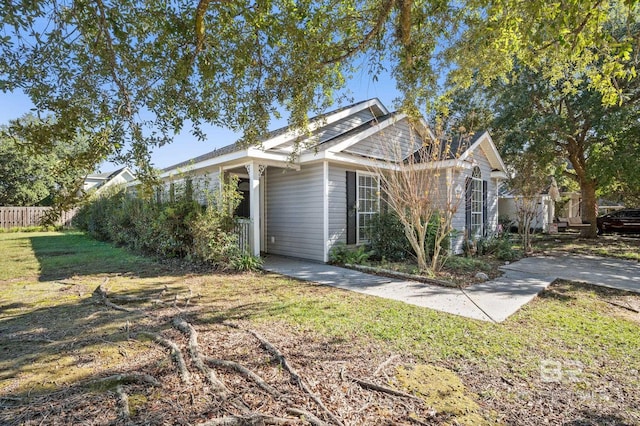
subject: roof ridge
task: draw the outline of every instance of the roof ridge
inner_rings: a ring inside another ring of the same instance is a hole
[[[232,148],[240,145],[239,144],[240,138],[234,142],[192,158],[183,161],[164,168],[160,171],[165,172],[194,163],[217,157],[223,154],[233,152]],[[386,109],[378,97],[374,97],[347,105],[310,118],[309,119],[310,124],[331,115],[354,107],[375,100]],[[264,142],[286,132],[292,128],[291,125],[286,125],[268,132],[259,140],[260,143]],[[396,112],[380,116],[381,117],[394,113]]]

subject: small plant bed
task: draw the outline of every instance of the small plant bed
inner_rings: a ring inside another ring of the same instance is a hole
[[[450,287],[464,288],[475,283],[485,281],[484,279],[480,279],[476,276],[479,272],[487,275],[488,279],[493,279],[503,274],[498,267],[504,265],[504,261],[498,260],[490,256],[471,257],[457,256],[451,256],[446,261],[441,270],[430,275],[422,274],[418,271],[417,264],[409,260],[395,262],[370,260],[364,265],[346,265],[346,266],[381,275],[412,280]]]

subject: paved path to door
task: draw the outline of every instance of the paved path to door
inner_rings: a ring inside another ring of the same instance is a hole
[[[267,256],[264,263],[264,270],[299,279],[375,296],[402,301],[411,304],[479,320],[501,322],[514,313],[557,278],[584,282],[636,292],[640,292],[640,264],[636,262],[580,255],[558,255],[527,258],[502,267],[504,274],[499,278],[462,289],[449,288],[413,281],[409,281],[378,276],[330,265],[276,256]]]

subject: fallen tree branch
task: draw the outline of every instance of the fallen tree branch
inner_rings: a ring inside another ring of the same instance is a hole
[[[133,312],[133,310],[123,307],[119,305],[115,304],[108,300],[107,293],[105,287],[106,284],[109,280],[108,276],[96,289],[94,292],[96,294],[100,297],[100,300],[104,305],[113,309],[125,312]]]
[[[197,424],[200,426],[250,426],[273,425],[296,425],[301,423],[296,419],[290,419],[257,414],[243,417],[241,416],[227,416],[220,418],[210,420],[204,423]]]
[[[301,417],[313,426],[326,426],[326,423],[321,420],[311,413],[305,410],[295,407],[290,407],[286,409],[287,413]]]
[[[602,299],[604,302],[617,307],[636,313],[640,313],[640,310],[638,310],[630,306],[625,305],[615,302]]]
[[[343,379],[352,381],[360,386],[365,389],[372,390],[384,393],[395,396],[403,397],[421,401],[421,398],[405,392],[394,389],[361,379],[351,376],[347,374],[342,370],[340,374]]]
[[[324,404],[316,394],[312,392],[293,367],[288,362],[282,353],[267,340],[254,330],[248,330],[248,332],[254,336],[268,352],[272,354],[283,368],[289,373],[292,379],[303,391],[307,393],[310,397],[335,424],[342,426],[343,424]]]
[[[157,343],[171,350],[171,354],[178,366],[182,382],[186,384],[191,384],[191,377],[186,365],[182,352],[176,343],[167,339],[166,339],[155,333],[149,332],[140,332],[139,335],[146,336],[152,339]]]
[[[123,387],[119,384],[116,388],[116,392],[119,398],[120,408],[122,417],[126,418],[124,419],[129,419],[130,417],[129,400],[128,396],[124,391]]]
[[[214,371],[206,366],[200,352],[197,340],[198,334],[194,327],[183,319],[176,317],[173,321],[174,326],[189,337],[189,351],[195,366],[203,373],[215,392],[224,399],[226,399],[230,396],[230,392],[223,382],[219,379]]]
[[[257,374],[238,363],[231,361],[215,359],[216,358],[206,357],[205,360],[208,364],[236,371],[246,378],[252,381],[260,388],[276,399],[282,399],[285,397],[280,392],[267,383]]]
[[[400,357],[401,356],[397,354],[393,354],[395,355],[390,356],[387,360],[380,364],[373,374],[374,377],[378,375],[382,371],[389,365],[394,361]]]
[[[97,384],[101,383],[110,382],[121,384],[128,384],[133,383],[146,384],[158,387],[162,387],[162,384],[152,376],[148,374],[140,373],[131,373],[127,374],[119,374],[93,380],[87,384]]]

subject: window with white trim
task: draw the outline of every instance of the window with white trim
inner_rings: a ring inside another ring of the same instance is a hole
[[[483,217],[483,188],[481,172],[480,168],[476,166],[473,169],[472,175],[471,190],[471,237],[482,237]]]
[[[357,218],[357,244],[368,243],[370,239],[369,234],[372,219],[374,215],[379,213],[380,205],[380,185],[379,180],[375,175],[358,173],[357,186],[357,204],[358,211]]]

